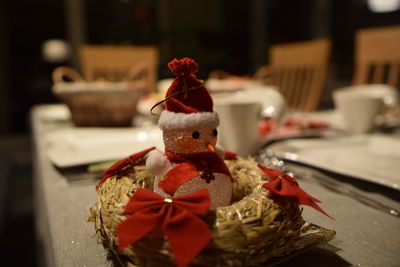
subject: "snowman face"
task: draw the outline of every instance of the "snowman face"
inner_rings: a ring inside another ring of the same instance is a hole
[[[200,129],[189,129],[167,130],[163,130],[163,138],[166,149],[171,151],[175,153],[184,154],[188,154],[208,152],[215,152],[215,147],[217,140],[218,131],[214,128],[204,128]],[[211,150],[214,149],[214,151]]]

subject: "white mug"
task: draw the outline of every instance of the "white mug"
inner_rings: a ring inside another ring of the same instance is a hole
[[[261,103],[253,101],[249,101],[237,99],[228,99],[226,100],[220,100],[215,102],[214,106],[214,110],[218,113],[220,121],[218,142],[223,148],[235,152],[241,156],[247,156],[253,153],[261,143],[258,137],[258,124],[260,119]]]
[[[335,105],[341,116],[345,129],[351,133],[365,133],[370,131],[374,128],[376,116],[381,113],[380,112],[385,104],[388,107],[394,107],[397,103],[397,95],[396,90],[389,86],[380,84],[372,84],[366,85],[351,86],[338,89],[333,92],[333,97]]]
[[[218,112],[220,119],[220,129],[219,144],[224,148],[237,153],[241,156],[247,156],[255,152],[257,148],[264,142],[258,137],[258,126],[261,118],[274,118],[279,122],[284,116],[286,109],[286,103],[284,97],[277,91],[275,87],[267,86],[253,82],[248,84],[244,90],[232,93],[226,93],[214,94],[214,109]]]

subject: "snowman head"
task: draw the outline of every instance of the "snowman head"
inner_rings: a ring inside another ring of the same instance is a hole
[[[180,154],[189,154],[209,152],[215,153],[216,152],[215,148],[217,140],[217,136],[218,132],[216,128],[213,127],[209,128],[199,128],[183,129],[167,130],[163,131],[163,138],[166,149],[172,152]]]

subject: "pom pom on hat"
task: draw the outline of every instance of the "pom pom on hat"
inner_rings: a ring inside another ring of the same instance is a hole
[[[176,75],[176,76],[183,75],[187,75],[195,73],[197,73],[198,69],[198,64],[193,60],[189,58],[184,58],[180,60],[175,59],[171,60],[168,64],[168,66],[172,73]]]
[[[189,58],[184,58],[179,60],[175,59],[171,60],[168,64],[168,66],[172,72],[177,76],[169,88],[165,96],[168,100],[165,102],[166,110],[162,112],[159,122],[160,129],[180,129],[198,127],[215,127],[219,125],[218,115],[213,110],[213,101],[207,89],[204,85],[204,81],[198,80],[195,74],[198,70],[198,66],[196,62]],[[177,116],[172,115],[176,112]]]

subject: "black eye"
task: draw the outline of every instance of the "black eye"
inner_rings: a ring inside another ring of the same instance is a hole
[[[218,130],[216,129],[213,130],[213,135],[216,136],[218,135]]]
[[[199,139],[200,135],[199,131],[195,131],[193,132],[192,133],[192,138],[197,139]]]

